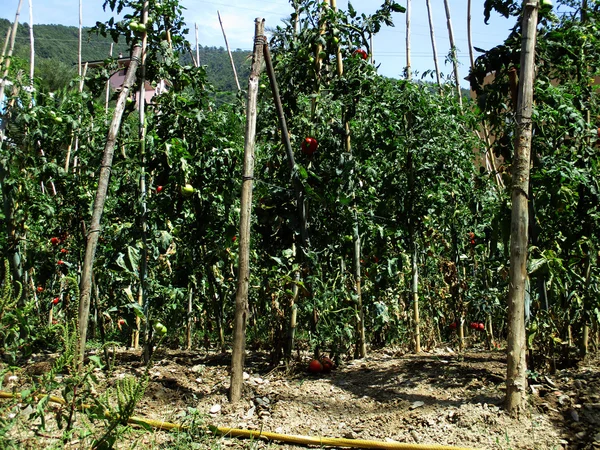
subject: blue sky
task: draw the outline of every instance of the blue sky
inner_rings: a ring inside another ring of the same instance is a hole
[[[200,45],[224,47],[223,39],[216,12],[220,11],[231,48],[250,49],[252,44],[255,17],[265,17],[267,27],[275,27],[283,19],[288,18],[292,9],[288,0],[218,0],[214,1],[182,0],[185,10],[184,17],[191,31],[189,39],[194,44],[194,24],[198,22]],[[385,76],[400,77],[406,64],[405,38],[406,28],[406,15],[394,14],[395,27],[385,29],[374,38],[374,55],[376,64],[380,64],[379,72]],[[426,5],[424,0],[413,0],[411,19],[411,58],[413,70],[420,73],[434,68]],[[514,22],[493,14],[489,26],[483,23],[483,0],[472,0],[473,45],[478,47],[488,49],[502,42]],[[79,19],[79,0],[33,0],[33,24],[57,24],[77,26]],[[469,66],[466,19],[467,0],[451,0],[452,23],[460,64],[459,73],[462,79],[467,74]],[[453,67],[445,62],[449,47],[446,19],[443,0],[431,0],[439,65],[443,74],[450,74]],[[91,26],[98,20],[106,20],[111,16],[102,9],[103,0],[83,0],[83,26]],[[359,13],[373,13],[384,0],[355,0],[351,3]],[[0,17],[13,21],[19,0],[0,0]],[[28,0],[23,0],[20,22],[29,22]],[[338,0],[338,8],[347,9],[348,0]],[[406,6],[406,0],[400,0],[401,5]]]

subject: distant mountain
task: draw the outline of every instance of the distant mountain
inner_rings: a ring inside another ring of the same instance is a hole
[[[55,89],[67,83],[75,75],[78,56],[78,28],[60,25],[36,25],[32,28],[34,32],[36,63],[36,76],[42,78],[49,89]],[[200,64],[207,66],[207,73],[209,80],[218,92],[236,92],[237,88],[228,55],[224,48],[206,47],[199,47]],[[89,28],[83,28],[82,61],[103,60],[109,56],[112,39],[89,33]],[[14,56],[28,63],[30,56],[29,33],[29,24],[19,24],[15,44]],[[251,52],[238,50],[232,53],[242,88],[247,84],[244,80],[248,79],[251,61],[248,57]],[[3,42],[11,22],[5,19],[0,19],[0,36]],[[127,46],[121,44],[113,47],[113,55],[117,56],[120,52],[124,55],[130,54]],[[191,59],[190,55],[185,55],[184,60],[191,64]]]

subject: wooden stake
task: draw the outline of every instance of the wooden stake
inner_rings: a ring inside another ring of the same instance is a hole
[[[246,323],[248,312],[248,292],[250,272],[249,262],[250,244],[250,223],[252,207],[252,192],[254,172],[254,151],[256,132],[258,87],[263,56],[263,47],[266,41],[264,34],[264,20],[260,18],[255,18],[255,33],[253,57],[250,76],[248,83],[248,97],[246,111],[246,124],[241,196],[240,217],[238,279],[235,306],[234,329],[232,355],[231,376],[229,398],[232,403],[239,401],[242,393],[243,373],[245,354]]]
[[[29,22],[30,40],[30,85],[33,89],[34,81],[35,56],[34,34],[33,29],[33,9],[32,0],[29,0],[29,18],[30,24]]]
[[[473,70],[474,66],[474,60],[472,40],[471,17],[471,6],[472,0],[468,0],[467,3],[467,31],[469,51],[470,63],[471,70]]]
[[[238,91],[238,92],[242,90],[240,86],[236,69],[232,55],[223,25],[219,11],[217,11],[219,20],[227,50],[232,68],[233,69],[234,77]]]
[[[108,112],[108,109],[110,94],[110,76],[106,83],[106,87],[105,106],[105,113],[107,116]],[[112,58],[113,52],[113,43],[111,43],[110,46],[109,56]]]
[[[451,52],[454,70],[455,81],[459,104],[462,111],[462,97],[460,85],[460,80],[458,68],[458,64],[456,50],[451,20],[449,0],[444,0],[444,2],[447,20],[447,25],[451,50]]]
[[[439,87],[441,92],[441,79],[439,67],[438,62],[436,41],[435,40],[434,27],[431,6],[431,0],[426,0],[426,7],[427,5],[429,24],[432,47],[434,63],[437,81]]]
[[[146,161],[145,142],[146,133],[145,118],[145,93],[147,45],[147,33],[145,30],[142,37],[140,68],[139,66],[140,75],[138,97],[139,131],[138,140],[140,156],[140,177],[139,182],[141,214],[141,235],[142,247],[139,270],[138,303],[148,318],[148,309],[146,303],[146,279],[148,247],[147,242],[147,194],[145,168]],[[144,348],[144,361],[148,364],[152,351],[149,340],[149,321],[146,319],[145,334],[146,340]],[[134,331],[134,349],[139,348],[140,324],[139,316],[136,315],[136,327]],[[149,1],[145,0],[143,6],[141,22],[145,27],[148,20],[148,13]]]
[[[99,180],[91,218],[91,223],[87,234],[85,255],[81,277],[78,327],[79,333],[79,339],[77,351],[78,369],[82,371],[84,358],[89,316],[92,273],[93,265],[100,232],[101,232],[100,223],[106,199],[116,141],[119,132],[127,98],[131,89],[135,82],[136,74],[142,51],[140,45],[136,45],[133,50],[131,59],[121,91],[119,95],[107,136],[106,143],[100,168]]]
[[[4,62],[9,42],[10,41],[12,28],[8,26],[4,44],[3,45],[2,53],[0,56],[0,70]]]
[[[517,123],[512,180],[512,205],[508,307],[508,345],[506,393],[505,403],[507,411],[512,415],[516,415],[525,410],[527,381],[526,376],[526,334],[524,316],[525,293],[527,276],[528,242],[528,201],[532,131],[533,87],[535,68],[536,28],[538,21],[538,0],[524,0],[523,5],[522,34],[519,93],[516,119]]]
[[[195,22],[195,30],[196,50],[196,62],[195,60],[196,67],[200,67],[199,48],[198,27],[198,26],[197,22],[196,24]],[[237,80],[237,75],[236,78]]]
[[[23,0],[19,0],[19,2],[16,13],[15,18],[10,36],[10,46],[7,54],[4,61],[5,65],[4,73],[0,82],[0,100],[4,98],[5,84],[9,71],[12,56],[14,48],[18,25],[20,12]],[[3,130],[0,134],[0,148],[3,141]]]
[[[406,78],[410,81],[412,77],[411,70],[411,36],[410,32],[411,32],[410,28],[411,14],[411,0],[407,0],[406,17]]]

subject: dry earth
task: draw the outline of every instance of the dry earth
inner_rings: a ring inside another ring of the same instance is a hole
[[[388,350],[374,353],[365,359],[349,361],[328,374],[311,375],[306,372],[307,361],[296,365],[287,371],[283,368],[269,369],[266,356],[252,354],[247,361],[244,398],[235,405],[227,401],[229,355],[179,351],[159,351],[145,396],[136,409],[136,416],[176,423],[188,423],[191,417],[201,417],[203,424],[298,435],[353,438],[405,443],[438,444],[484,449],[600,449],[600,378],[598,358],[585,361],[578,368],[560,371],[551,376],[541,376],[534,382],[527,413],[518,419],[512,419],[501,409],[504,392],[505,352],[471,351],[461,354],[446,349],[416,356]],[[283,443],[204,436],[184,447],[175,433],[139,431],[133,432],[119,442],[118,448],[300,448]],[[115,380],[128,374],[141,374],[144,369],[137,352],[122,350],[117,352],[115,370],[108,376],[98,373],[101,385],[113,386]],[[22,448],[39,448],[54,442],[52,429],[33,437],[34,432],[21,434]],[[75,441],[65,444],[64,448],[79,448]],[[19,413],[18,406],[11,411]]]

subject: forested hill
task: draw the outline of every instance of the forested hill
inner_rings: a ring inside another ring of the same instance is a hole
[[[55,89],[68,82],[75,72],[76,68],[78,45],[78,28],[59,25],[34,25],[34,30],[36,65],[36,76],[41,77],[49,89]],[[232,70],[227,53],[224,48],[206,47],[200,47],[200,63],[207,66],[209,80],[215,87],[217,91],[236,91],[236,87]],[[109,56],[111,39],[89,33],[89,28],[83,28],[82,61],[102,60]],[[19,24],[15,45],[14,56],[28,63],[30,55],[29,38],[29,24]],[[248,78],[250,63],[247,58],[250,52],[238,50],[233,52],[233,56],[241,85],[245,84],[243,80]],[[4,39],[11,22],[5,19],[0,19],[0,36]],[[126,55],[130,52],[125,45],[114,46],[113,56],[121,52]]]

